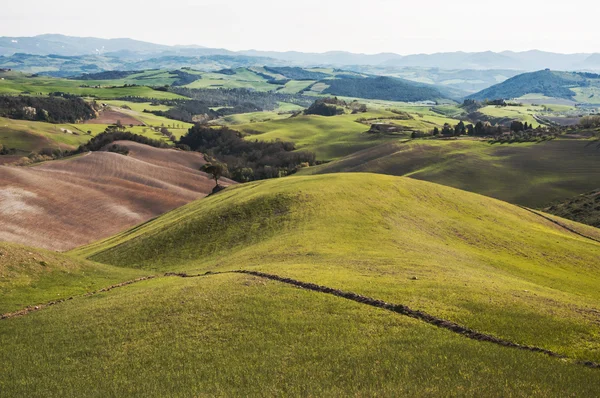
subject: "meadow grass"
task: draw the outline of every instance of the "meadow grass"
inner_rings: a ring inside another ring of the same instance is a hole
[[[87,261],[40,249],[0,242],[0,314],[15,311],[31,305],[43,304],[47,302],[84,294],[114,284],[146,275],[143,271],[121,268]]]
[[[107,103],[105,104],[115,107],[122,108],[125,106],[129,107],[132,110],[136,112],[142,113],[146,110],[155,111],[166,111],[172,108],[171,106],[159,104],[154,105],[150,102],[139,103],[135,102],[115,100],[107,100],[102,102]]]
[[[235,275],[219,275],[193,279],[163,278],[76,300],[19,318],[0,321],[0,373],[0,388],[4,396],[52,397],[181,396],[435,396],[445,395],[486,396],[594,396],[600,393],[597,370],[585,368],[541,355],[473,341],[402,316],[315,292],[309,292],[249,276]]]
[[[112,265],[144,269],[150,272],[167,271],[203,272],[216,270],[253,269],[351,291],[416,308],[484,332],[524,344],[535,345],[580,359],[600,360],[600,329],[594,314],[600,303],[599,244],[571,233],[540,217],[504,202],[430,183],[404,178],[358,173],[287,178],[243,185],[172,211],[153,221],[98,243],[75,250],[72,254]]]
[[[235,116],[229,118],[231,124],[236,124],[235,129],[248,134],[247,139],[267,141],[281,140],[294,142],[297,149],[314,152],[319,160],[331,160],[338,159],[364,149],[395,140],[409,137],[411,131],[418,131],[426,133],[431,133],[435,127],[441,128],[445,123],[458,124],[458,120],[449,118],[432,111],[429,107],[417,106],[404,103],[380,101],[368,101],[360,100],[368,106],[368,112],[356,114],[346,114],[328,117],[313,115],[301,115],[293,118],[277,119],[261,122],[239,123],[244,121],[244,115]],[[387,135],[366,133],[370,127],[369,123],[379,123],[394,124],[404,127],[409,132],[402,134]],[[401,111],[410,114],[410,120],[398,120],[398,114],[392,111]],[[360,119],[369,119],[368,123],[360,123]],[[349,101],[354,100],[349,98],[343,98]]]
[[[591,104],[600,104],[600,87],[594,86],[587,87],[583,87],[575,88],[570,89],[575,92],[574,100],[578,102],[586,103]]]
[[[572,197],[582,192],[587,192],[600,186],[600,175],[596,172],[599,152],[586,140],[556,140],[540,143],[491,144],[484,140],[465,139],[457,140],[425,140],[402,141],[397,140],[355,153],[330,163],[319,166],[302,169],[299,174],[347,172],[370,172],[410,177],[438,183],[531,207],[540,207],[554,201]]]
[[[539,114],[544,110],[543,107],[530,105],[522,106],[508,106],[502,107],[490,105],[477,110],[485,115],[496,118],[507,118],[524,122],[533,125],[534,129],[541,125],[533,116],[535,114]]]
[[[6,76],[4,80],[0,81],[0,94],[7,94],[14,95],[19,94],[46,95],[55,92],[64,92],[79,96],[92,97],[99,99],[111,99],[129,96],[160,99],[170,99],[185,98],[176,94],[168,92],[155,90],[146,86],[120,87],[114,88],[106,87],[112,83],[105,81],[95,82],[54,78],[48,77],[30,77],[27,75],[17,73]],[[100,85],[104,86],[100,88],[86,87],[79,87],[82,85]]]
[[[105,131],[109,124],[84,123],[70,124],[56,124],[41,122],[0,118],[0,144],[26,152],[37,151],[43,148],[75,149],[80,145],[89,141],[92,137]],[[193,124],[170,119],[143,112],[150,104],[139,104],[123,101],[109,101],[109,105],[115,107],[118,111],[126,113],[145,124],[144,126],[127,127],[127,131],[150,138],[161,140],[171,144],[173,143],[159,132],[153,131],[151,127],[166,127],[178,138],[187,133]],[[116,108],[124,105],[129,106],[131,110]]]

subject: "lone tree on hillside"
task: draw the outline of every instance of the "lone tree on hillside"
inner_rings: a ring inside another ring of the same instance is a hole
[[[214,179],[217,187],[218,185],[219,187],[218,180],[223,174],[227,173],[227,167],[225,164],[215,161],[204,164],[200,169],[200,171],[207,173],[212,175]]]

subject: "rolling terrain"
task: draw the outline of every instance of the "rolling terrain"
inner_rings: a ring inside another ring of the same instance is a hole
[[[564,72],[552,71],[547,69],[545,70],[518,75],[503,82],[483,90],[478,93],[470,95],[466,98],[482,101],[487,99],[491,100],[502,99],[512,99],[534,94],[541,97],[556,98],[584,103],[599,103],[600,89],[600,75],[592,73],[574,72]]]
[[[197,170],[205,162],[201,154],[156,148],[131,142],[115,142],[130,149],[129,156],[106,152],[87,153],[70,159],[48,162],[30,167],[18,167],[0,166],[0,240],[25,244],[55,250],[66,250],[111,235],[210,193],[215,183],[207,175]]]
[[[593,362],[600,362],[598,273],[600,244],[524,209],[475,194],[408,178],[356,173],[278,179],[233,186],[216,195],[189,204],[121,234],[65,254],[29,253],[36,261],[19,271],[28,276],[40,261],[95,268],[109,273],[118,266],[124,281],[152,275],[156,277],[89,295],[73,294],[73,299],[0,320],[0,362],[3,391],[13,395],[78,396],[104,396],[126,391],[129,396],[250,395],[442,395],[583,396],[598,396],[600,385]],[[31,306],[45,302],[22,286],[16,286],[13,295],[29,295]],[[600,239],[599,230],[571,222],[575,230]],[[17,259],[25,249],[7,244],[1,250]],[[451,332],[465,327],[480,332],[479,336]],[[375,301],[364,296],[400,305],[374,308]],[[446,321],[435,327],[424,314]],[[512,344],[494,344],[490,336]],[[9,256],[10,268],[20,268]]]
[[[533,207],[544,206],[552,202],[566,199],[591,190],[600,185],[600,175],[597,171],[600,153],[588,140],[556,140],[540,143],[510,144],[490,144],[486,141],[468,140],[416,140],[407,142],[395,140],[354,153],[330,163],[301,170],[300,174],[311,174],[349,172],[369,172],[409,177],[438,183],[500,199],[513,203]]]
[[[446,52],[442,53],[401,55],[393,53],[369,54],[359,54],[342,51],[332,51],[321,53],[262,51],[255,50],[235,51],[197,46],[168,46],[128,39],[103,39],[91,37],[76,37],[53,34],[30,37],[0,37],[0,61],[3,57],[14,67],[20,66],[18,62],[23,55],[34,54],[31,58],[36,58],[35,62],[31,62],[26,66],[58,70],[62,67],[68,71],[77,67],[87,66],[83,69],[112,70],[130,65],[134,68],[144,61],[152,61],[155,68],[158,62],[186,62],[190,67],[194,62],[208,68],[222,68],[231,65],[248,66],[257,64],[307,66],[317,65],[439,68],[456,69],[467,68],[475,70],[500,69],[533,71],[545,68],[564,70],[600,70],[599,54],[561,54],[535,50],[519,52],[510,51],[496,52]]]
[[[544,211],[555,215],[600,228],[600,189],[595,189],[595,190],[582,194],[576,196],[563,201],[556,202],[545,208]]]

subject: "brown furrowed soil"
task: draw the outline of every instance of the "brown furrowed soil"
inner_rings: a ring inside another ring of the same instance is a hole
[[[127,146],[131,151],[129,156],[105,152],[94,152],[66,160],[47,162],[34,167],[16,167],[0,166],[0,240],[49,249],[63,251],[110,236],[206,195],[212,191],[215,183],[209,176],[197,170],[205,162],[201,154],[170,149],[160,149],[132,142],[122,141],[116,144]],[[222,180],[221,185],[230,185],[232,181]]]
[[[132,125],[137,126],[145,124],[143,123],[132,116],[126,113],[117,111],[112,109],[108,109],[101,112],[96,119],[92,119],[85,122],[87,124],[116,124],[118,120],[124,125]]]

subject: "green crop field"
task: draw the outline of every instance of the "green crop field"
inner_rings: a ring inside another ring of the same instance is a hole
[[[571,90],[575,92],[575,98],[574,96],[575,101],[585,103],[592,104],[596,104],[600,105],[600,87],[596,86],[591,86],[589,87],[574,88]]]
[[[490,105],[479,109],[479,112],[485,115],[495,118],[505,118],[513,120],[518,120],[533,125],[534,129],[541,124],[532,116],[542,112],[543,108],[540,106],[536,106],[530,105],[521,107],[511,106],[507,106],[503,107]]]
[[[149,102],[141,103],[127,101],[111,100],[107,100],[102,102],[110,106],[122,108],[124,107],[128,107],[133,111],[141,113],[145,110],[156,111],[166,111],[172,108],[171,106],[159,104],[153,104]]]
[[[317,82],[313,81],[295,81],[293,80],[289,82],[285,84],[285,86],[281,89],[277,92],[289,94],[294,94],[298,93],[313,84]]]
[[[24,121],[0,118],[0,144],[9,148],[14,148],[24,152],[38,151],[43,148],[50,148],[73,149],[89,141],[91,137],[103,132],[110,125],[104,124],[53,124],[40,122]],[[187,132],[191,125],[163,118],[156,120],[149,118],[145,121],[154,121],[153,125],[159,127],[163,124],[178,138]],[[151,128],[143,126],[135,126],[126,130],[133,133],[155,139],[168,140],[159,132],[155,132]],[[172,125],[179,125],[181,128],[173,128]]]
[[[80,96],[94,97],[100,99],[112,99],[122,97],[131,96],[147,98],[166,99],[184,98],[176,94],[163,91],[158,91],[146,86],[121,87],[111,88],[109,81],[89,81],[73,80],[44,77],[32,77],[20,73],[12,72],[3,74],[4,80],[0,80],[0,94],[5,94],[16,95],[20,94],[45,95],[55,92],[64,92]],[[101,85],[101,88],[92,88],[96,85]],[[83,85],[87,85],[92,87],[80,87]]]
[[[282,86],[267,83],[267,79],[246,68],[240,68],[235,70],[235,74],[231,75],[216,73],[206,73],[202,74],[202,79],[196,81],[187,85],[188,88],[225,88],[229,89],[236,88],[246,88],[261,91],[272,91]]]
[[[492,144],[479,140],[464,139],[460,140],[432,140],[392,141],[380,146],[364,150],[327,164],[300,170],[304,174],[346,172],[372,172],[410,177],[442,184],[528,206],[542,206],[554,201],[572,197],[582,192],[587,192],[600,186],[600,175],[597,170],[600,153],[588,140],[557,140],[536,144]]]
[[[0,144],[8,148],[15,148],[20,150],[29,152],[39,150],[46,147],[67,149],[76,147],[79,145],[88,141],[90,136],[86,134],[88,128],[84,125],[53,124],[47,123],[0,118]],[[93,125],[92,128],[96,128],[101,125]]]
[[[539,396],[597,396],[600,392],[597,370],[584,367],[575,361],[600,361],[600,330],[594,310],[600,304],[599,244],[508,203],[422,181],[398,177],[359,173],[285,178],[240,185],[175,210],[155,220],[108,239],[61,255],[2,245],[0,263],[24,280],[12,288],[10,308],[29,299],[32,305],[46,300],[26,280],[44,277],[48,281],[70,280],[61,292],[57,287],[48,294],[73,294],[75,299],[23,316],[0,321],[0,353],[1,387],[6,394],[37,396],[108,396],[126,393],[130,396],[281,395],[377,396],[414,395]],[[240,269],[255,270],[362,294],[413,308],[506,340],[547,349],[563,355],[564,359],[474,340],[392,312],[249,275],[224,274],[185,279],[161,276],[166,270],[192,274]],[[75,283],[85,266],[90,290],[116,276],[132,278],[157,274],[155,279],[86,297],[78,295],[82,286]],[[570,227],[600,239],[600,230],[569,222]],[[71,273],[61,273],[57,262]]]

